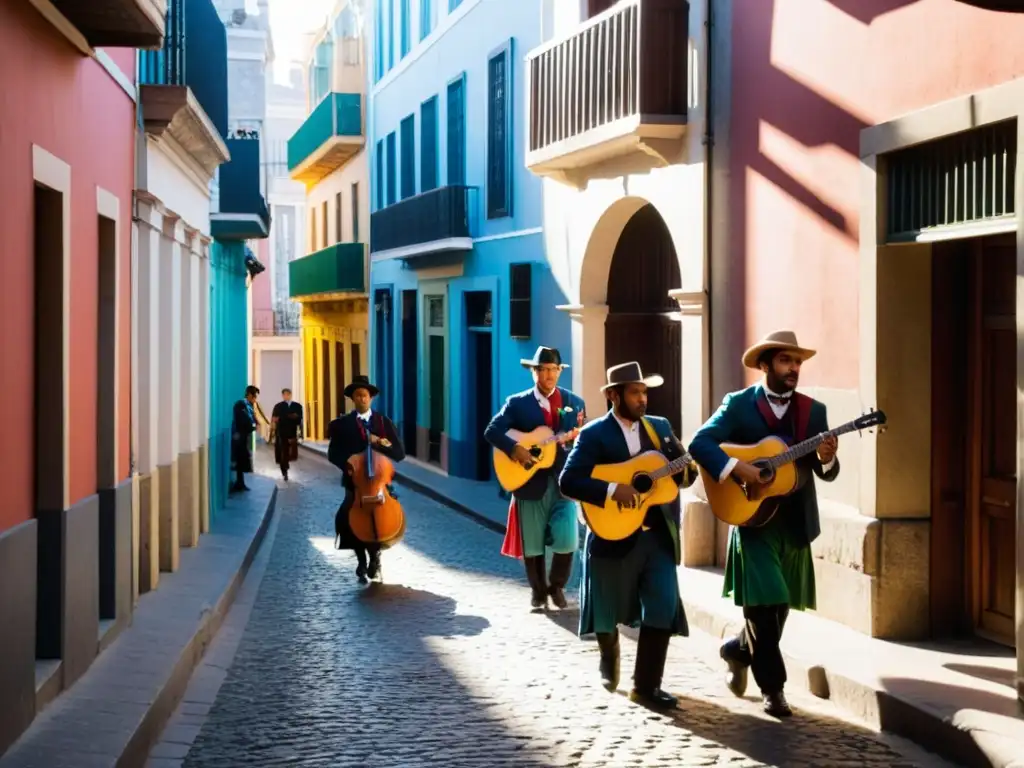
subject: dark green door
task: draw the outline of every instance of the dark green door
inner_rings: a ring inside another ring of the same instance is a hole
[[[445,394],[445,344],[444,337],[440,335],[430,335],[429,340],[429,410],[430,414],[429,433],[429,461],[440,463],[441,459],[441,434],[444,430],[445,408],[444,398]]]

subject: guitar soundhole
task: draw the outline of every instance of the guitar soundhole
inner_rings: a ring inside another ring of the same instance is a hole
[[[754,464],[760,471],[760,479],[764,482],[771,482],[775,476],[775,471],[771,466],[760,462],[754,462]]]
[[[542,454],[542,450],[536,446],[534,446],[529,449],[529,453],[535,458],[539,458]]]
[[[648,474],[638,474],[633,477],[632,484],[633,488],[640,494],[644,494],[649,492],[653,486],[653,482]]]

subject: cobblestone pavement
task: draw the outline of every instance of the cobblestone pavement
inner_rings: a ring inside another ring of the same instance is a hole
[[[499,556],[500,536],[407,489],[401,494],[409,522],[404,543],[382,554],[384,583],[364,587],[355,582],[353,554],[333,550],[333,514],[340,497],[336,471],[317,459],[303,457],[279,492],[277,527],[249,619],[211,707],[183,704],[199,735],[173,762],[189,768],[232,768],[236,765],[362,767],[471,766],[944,766],[944,761],[843,718],[826,702],[793,691],[797,716],[781,724],[762,715],[754,699],[736,700],[725,690],[710,636],[673,639],[665,687],[680,696],[680,709],[667,717],[633,705],[625,696],[636,644],[623,641],[623,681],[618,695],[607,694],[599,685],[597,645],[574,637],[575,612],[531,614],[520,563]],[[172,765],[155,753],[151,765]],[[273,472],[261,452],[262,471]]]

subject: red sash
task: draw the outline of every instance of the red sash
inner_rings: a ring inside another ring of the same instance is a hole
[[[791,404],[785,418],[792,419],[794,443],[803,441],[807,436],[812,400],[811,398],[795,391],[791,398]],[[774,433],[783,430],[783,424],[774,413],[766,393],[762,390],[756,402],[759,411],[769,427]]]

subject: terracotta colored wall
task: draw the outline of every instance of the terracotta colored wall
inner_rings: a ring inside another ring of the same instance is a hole
[[[950,0],[733,0],[731,166],[731,264],[744,275],[742,300],[730,304],[729,313],[738,313],[748,342],[777,327],[792,327],[804,343],[817,346],[821,353],[806,369],[803,384],[853,389],[858,385],[858,240],[860,191],[859,130],[918,108],[1024,75],[1024,16],[987,12]]]
[[[3,234],[3,248],[0,252],[0,328],[0,364],[6,401],[23,405],[8,407],[0,453],[5,479],[0,509],[0,531],[32,517],[33,467],[31,436],[33,432],[33,244],[32,219],[33,188],[32,145],[36,143],[71,166],[71,363],[70,490],[72,503],[96,492],[96,457],[97,231],[96,186],[101,186],[120,199],[121,308],[119,474],[128,477],[130,398],[130,278],[134,103],[97,62],[81,55],[26,2],[0,0],[0,115],[4,115],[0,139],[0,166],[4,171],[0,189],[0,230]],[[118,62],[131,61],[126,52],[116,52]]]

